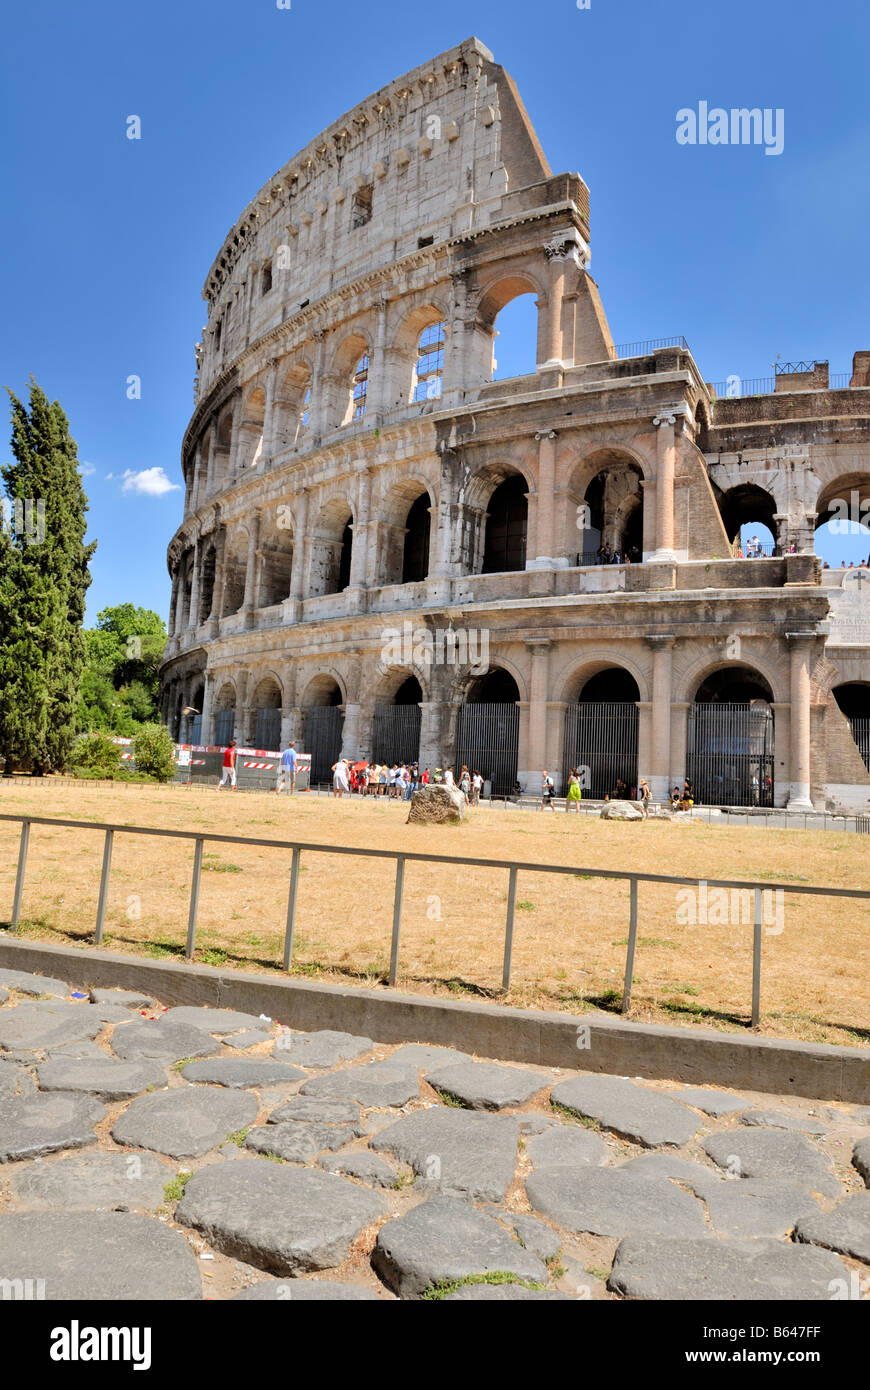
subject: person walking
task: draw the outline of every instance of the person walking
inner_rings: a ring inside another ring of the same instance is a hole
[[[643,806],[644,818],[649,819],[649,805],[651,798],[651,793],[646,780],[642,778],[640,782],[639,789],[640,799]]]
[[[471,777],[467,765],[463,765],[461,769],[459,783],[459,788],[464,797],[466,806],[470,805]]]
[[[580,780],[576,770],[572,768],[570,774],[566,797],[565,808],[566,813],[572,811],[579,814],[579,806],[582,794],[581,789]]]
[[[553,779],[545,768],[542,773],[542,809],[549,809],[555,812],[555,788]]]
[[[223,760],[222,775],[218,790],[228,783],[233,789],[237,789],[236,764],[236,754],[237,744],[234,738],[225,750]]]
[[[428,786],[431,781],[431,773],[428,765],[424,769],[421,780],[422,786]]]
[[[472,806],[478,806],[480,801],[480,795],[483,785],[483,777],[478,769],[474,769],[472,776],[472,781],[471,802]]]
[[[295,742],[291,740],[281,756],[279,775],[276,791],[279,794],[286,789],[289,780],[290,794],[294,795],[297,770],[297,755],[295,749]]]

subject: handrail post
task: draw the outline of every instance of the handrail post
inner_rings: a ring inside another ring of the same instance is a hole
[[[286,925],[283,964],[284,970],[289,971],[291,967],[296,908],[301,852],[299,847],[294,847],[292,851],[291,872]]]
[[[762,890],[760,886],[756,886],[754,890],[753,968],[751,1025],[754,1029],[759,1026],[760,1018],[760,994],[761,972],[762,936]]]
[[[630,877],[630,920],[625,969],[623,996],[621,1010],[623,1014],[627,1013],[630,1007],[637,932],[638,898],[638,881],[636,877]]]
[[[104,925],[107,902],[109,877],[112,857],[114,830],[109,829],[105,833],[104,851],[94,940],[96,945],[100,945],[103,938]]]
[[[195,850],[193,871],[191,887],[190,903],[186,950],[186,958],[189,962],[193,957],[195,946],[195,935],[198,909],[204,841],[204,837],[197,837],[195,844]]]
[[[388,982],[391,987],[395,985],[397,976],[400,930],[403,899],[405,856],[401,854],[397,856],[393,924],[391,946],[391,953]]]
[[[517,881],[517,868],[513,865],[509,871],[509,881],[505,936],[502,988],[505,993],[509,990],[510,981],[515,914]]]
[[[24,880],[28,853],[30,830],[30,824],[29,820],[23,820],[21,831],[16,879],[11,920],[11,926],[14,930],[19,925],[21,913]]]

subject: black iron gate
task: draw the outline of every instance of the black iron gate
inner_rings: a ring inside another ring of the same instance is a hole
[[[463,763],[473,772],[475,768],[492,783],[492,796],[507,796],[512,793],[516,782],[518,761],[519,705],[506,703],[469,703],[461,706],[459,711],[455,765],[457,778]]]
[[[849,720],[853,738],[862,756],[866,768],[870,772],[870,717],[854,717]]]
[[[256,710],[255,717],[254,747],[269,751],[277,751],[280,745],[281,725],[281,710],[277,708],[264,707]]]
[[[692,705],[689,718],[687,774],[693,785],[695,802],[710,805],[756,806],[772,807],[774,803],[774,716],[768,704],[757,702],[752,704],[706,703]]]
[[[591,701],[569,705],[566,712],[563,769],[563,787],[567,787],[569,774],[572,768],[578,771],[584,795],[599,799],[615,793],[618,781],[624,782],[631,796],[637,789],[638,709],[634,702],[610,701]]]
[[[224,747],[228,745],[234,736],[235,709],[216,711],[214,725],[214,746]]]
[[[378,763],[402,763],[409,764],[418,760],[422,712],[418,704],[384,704],[376,704],[374,711],[371,759]]]
[[[305,713],[305,751],[311,754],[311,769],[310,780],[312,786],[319,782],[332,782],[332,766],[338,760],[341,750],[344,713],[340,706],[320,706],[308,708]]]

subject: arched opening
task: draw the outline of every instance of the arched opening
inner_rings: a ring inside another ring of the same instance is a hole
[[[344,717],[343,699],[341,690],[334,678],[323,675],[314,679],[308,686],[303,699],[304,731],[305,751],[311,754],[311,784],[331,781],[332,774],[331,770],[341,753]]]
[[[214,590],[216,566],[216,552],[214,544],[210,544],[204,552],[201,565],[199,616],[199,622],[203,623],[211,619],[214,600]]]
[[[181,599],[181,620],[177,631],[182,632],[186,630],[190,622],[193,572],[193,555],[190,551],[185,554],[182,564]]]
[[[711,805],[757,806],[770,807],[774,805],[774,730],[773,695],[767,680],[749,667],[732,665],[712,671],[700,684],[689,712],[687,774],[693,786],[695,802]]]
[[[254,695],[254,743],[257,748],[269,751],[277,751],[280,745],[282,706],[282,694],[280,688],[274,678],[269,677],[259,682]]]
[[[372,760],[379,763],[401,763],[410,764],[419,758],[419,749],[423,693],[418,679],[410,674],[400,684],[391,701],[382,699],[374,705]]]
[[[595,474],[586,487],[579,516],[582,550],[578,558],[581,565],[608,563],[640,563],[643,555],[643,501],[642,476],[640,467],[615,453],[611,460]]]
[[[517,780],[520,694],[515,679],[503,668],[494,668],[472,682],[458,711],[456,754],[456,772],[465,764],[471,771],[478,770],[486,781],[491,782],[491,795],[501,797],[513,794]]]
[[[498,380],[532,374],[536,369],[538,322],[538,311],[536,293],[524,290],[506,304],[498,314],[493,326],[492,367],[492,380]]]
[[[214,721],[213,744],[217,746],[227,746],[234,736],[235,720],[236,696],[235,689],[231,682],[226,682],[221,687],[215,702],[214,711]]]
[[[189,708],[198,711],[194,714],[181,715],[179,743],[197,745],[201,743],[202,735],[202,712],[204,696],[204,687],[201,683],[193,687]]]
[[[526,482],[522,475],[512,474],[494,489],[487,508],[482,573],[498,573],[525,569],[528,508]]]
[[[755,484],[741,484],[720,494],[717,499],[722,520],[729,540],[737,548],[738,544],[744,558],[758,558],[778,553],[777,542],[776,501],[770,494]]]
[[[281,603],[290,597],[294,543],[292,531],[279,523],[288,516],[288,509],[279,507],[275,515],[271,508],[261,524],[260,546],[259,590],[255,607],[266,608]]]
[[[563,785],[567,785],[572,768],[579,774],[581,788],[593,799],[635,799],[638,782],[638,703],[640,696],[636,681],[629,671],[617,666],[608,666],[583,679],[574,701],[570,701],[566,710],[563,765]]]
[[[405,523],[406,532],[404,540],[402,572],[402,584],[425,581],[429,571],[429,557],[431,522],[430,510],[431,503],[428,491],[420,494],[409,509]]]
[[[446,338],[446,322],[439,321],[424,328],[418,339],[413,383],[412,400],[416,403],[438,400],[442,397]]]
[[[255,388],[250,394],[245,404],[244,416],[239,431],[238,457],[239,461],[239,473],[243,473],[247,468],[256,467],[261,461],[263,450],[263,439],[265,415],[265,393],[262,388]]]
[[[815,552],[829,569],[870,566],[870,474],[852,472],[827,485],[819,495],[815,525]]]
[[[311,598],[343,592],[349,586],[353,543],[352,511],[348,503],[340,497],[327,504],[322,510],[313,530],[311,546],[311,569],[309,578],[308,593]]]
[[[287,371],[280,384],[273,407],[276,422],[274,434],[276,457],[288,450],[298,446],[309,424],[311,399],[311,374],[307,364],[296,364]]]
[[[834,688],[832,692],[838,708],[848,721],[854,741],[860,752],[866,768],[870,773],[870,684],[858,682],[848,682]]]
[[[227,617],[236,613],[242,608],[244,601],[247,564],[247,534],[237,532],[227,538],[225,548],[224,565],[223,597],[220,617]]]

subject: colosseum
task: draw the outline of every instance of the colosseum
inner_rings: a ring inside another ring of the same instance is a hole
[[[860,518],[870,505],[870,352],[855,352],[851,376],[830,379],[826,362],[782,371],[756,395],[716,394],[681,338],[614,346],[590,263],[589,190],[578,173],[552,174],[513,80],[473,38],[382,88],[315,138],[262,188],[226,236],[204,283],[208,319],[197,352],[195,408],[183,441],[184,517],[167,550],[172,589],[162,715],[183,743],[277,748],[291,738],[312,755],[312,780],[324,779],[338,754],[480,768],[496,796],[581,767],[593,798],[645,776],[658,799],[688,776],[705,804],[868,809],[870,796],[870,569],[824,569],[814,552],[814,530],[850,505]],[[498,315],[516,297],[531,292],[537,309],[536,370],[526,375],[493,379]],[[744,552],[739,541],[745,524],[767,526],[776,544]]]

